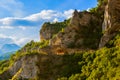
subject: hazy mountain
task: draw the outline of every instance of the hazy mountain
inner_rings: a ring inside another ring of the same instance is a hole
[[[2,54],[2,51],[0,49],[0,54]]]
[[[40,31],[40,37],[41,41],[37,42],[32,41],[28,43],[23,47],[15,54],[9,60],[3,61],[0,62],[0,80],[11,80],[9,79],[16,80],[120,80],[120,1],[118,0],[98,0],[98,5],[96,8],[92,8],[89,12],[87,11],[79,12],[76,10],[74,11],[73,16],[70,20],[62,22],[50,23],[51,22],[44,23]],[[8,51],[10,51],[7,49],[15,49],[16,45],[12,44],[14,45],[7,45],[3,46],[3,50]]]
[[[0,54],[0,60],[4,60],[9,59],[11,55],[15,53],[15,51],[11,52],[9,52]]]
[[[4,53],[16,51],[21,48],[17,45],[15,44],[6,44],[1,47],[1,51]]]
[[[9,38],[0,38],[0,47],[1,47],[5,44],[9,44],[13,43],[13,40]]]
[[[15,50],[16,52],[19,48],[20,50],[20,46],[19,46],[15,44],[6,44],[2,46],[0,50],[0,60],[8,59],[11,55],[15,53]]]

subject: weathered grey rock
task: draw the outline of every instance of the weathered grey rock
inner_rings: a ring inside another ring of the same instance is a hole
[[[104,31],[103,37],[101,39],[99,46],[99,48],[104,47],[109,40],[111,40],[111,37],[112,39],[115,35],[117,31],[118,32],[120,29],[120,0],[108,0],[108,3],[105,8],[104,20],[102,28],[103,28],[103,33]]]
[[[38,72],[39,71],[37,65],[36,67],[36,63],[40,60],[38,60],[38,56],[25,56],[21,58],[14,63],[14,64],[9,70],[10,75],[13,76],[12,79],[12,80],[21,79],[31,79],[35,78]]]
[[[97,47],[99,43],[99,37],[95,37],[96,35],[94,34],[99,34],[100,30],[101,30],[101,26],[97,26],[100,25],[100,22],[98,18],[94,15],[88,12],[78,12],[76,9],[73,14],[73,18],[72,16],[70,23],[68,27],[64,28],[64,32],[60,32],[52,39],[51,39],[50,43],[51,41],[51,46],[56,45],[60,45],[58,46],[69,48],[73,48],[74,46],[74,48],[78,47],[79,48],[83,48],[85,47],[90,48],[90,46],[89,45],[92,45]],[[90,42],[87,43],[87,41],[88,41]],[[92,36],[95,35],[94,37]],[[90,44],[88,45],[86,44]],[[97,44],[94,44],[95,43]]]
[[[44,23],[41,30],[40,31],[40,38],[41,42],[43,40],[48,40],[52,38],[53,34],[55,34],[54,28],[53,30],[52,27],[49,25],[52,23]]]

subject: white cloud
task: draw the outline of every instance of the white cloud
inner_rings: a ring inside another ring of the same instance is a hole
[[[14,29],[14,27],[10,26],[0,26],[0,29]]]
[[[17,37],[12,36],[8,36],[3,34],[0,34],[0,38],[9,38],[13,40],[17,39],[15,38]]]
[[[23,45],[32,40],[29,38],[22,38],[20,39],[15,39],[13,40],[15,44],[16,43],[18,45]]]
[[[26,43],[32,39],[28,37],[29,38],[21,37],[23,38],[19,38],[16,36],[9,36],[2,34],[0,34],[0,38],[3,39],[3,38],[6,39],[11,39],[13,42],[14,43],[21,46],[25,44]]]
[[[87,11],[89,12],[91,8],[88,8]]]
[[[53,17],[57,17],[61,15],[61,13],[53,10],[43,10],[39,13],[38,13],[25,17],[24,19],[35,21],[42,19],[43,20],[49,20],[53,18]]]
[[[23,5],[20,1],[16,0],[0,0],[0,9],[5,11],[10,13],[9,14],[11,13],[12,16],[20,17],[24,15],[24,11],[22,10],[23,6]],[[6,14],[6,13],[2,13],[5,14]]]
[[[70,9],[72,10],[69,10],[62,12],[51,10],[44,10],[39,13],[33,14],[32,15],[21,18],[12,17],[8,17],[6,18],[0,19],[0,38],[9,38],[15,43],[19,45],[23,45],[31,40],[33,40],[38,41],[39,37],[40,24],[41,26],[42,24],[43,23],[49,21],[54,22],[58,21],[62,21],[67,18],[67,19],[73,16],[72,15],[72,14],[74,10]]]
[[[28,29],[24,26],[19,26],[20,29],[24,30]]]
[[[67,19],[71,17],[72,17],[72,13],[75,11],[72,9],[68,10],[67,10],[63,12],[62,12],[51,10],[43,10],[39,13],[34,14],[26,17],[24,19],[32,21],[45,20],[57,19],[60,18],[66,19],[67,17]],[[53,21],[54,21],[55,20],[53,20]]]
[[[3,25],[9,25],[11,23],[12,19],[10,18],[2,18],[4,19],[0,19],[0,23],[1,21]]]
[[[53,22],[58,22],[59,21],[58,18],[54,18]]]
[[[51,10],[43,10],[39,13],[33,14],[32,15],[21,18],[12,17],[8,17],[6,18],[0,19],[0,25],[2,26],[6,26],[7,27],[4,28],[9,29],[7,28],[12,29],[9,27],[8,26],[16,26],[17,23],[17,27],[19,27],[21,29],[25,30],[25,27],[20,27],[18,26],[23,26],[23,24],[20,23],[22,22],[23,23],[27,22],[28,25],[27,26],[31,26],[31,24],[35,25],[38,24],[39,25],[40,23],[40,26],[42,22],[43,23],[45,21],[52,21],[50,22],[54,21],[52,22],[60,21],[64,21],[62,20],[67,19],[71,17],[72,17],[72,13],[75,11],[72,9],[68,10],[67,10],[63,12],[62,12]],[[25,25],[26,27],[26,23]],[[0,27],[2,28],[4,27]]]
[[[71,10],[64,11],[64,12],[63,16],[68,19],[71,18],[74,11],[73,9],[69,9]]]
[[[0,38],[7,38],[5,35],[1,34],[0,33]]]
[[[10,25],[12,22],[14,18],[10,17],[8,17],[0,19],[0,24],[3,25]]]

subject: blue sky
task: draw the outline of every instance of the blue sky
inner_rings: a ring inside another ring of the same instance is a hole
[[[0,40],[2,44],[0,44],[0,47],[5,44],[11,43],[15,43],[21,46],[23,46],[23,45],[31,40],[39,41],[39,31],[42,24],[47,21],[52,21],[50,22],[58,21],[62,21],[71,17],[74,10],[75,9],[82,11],[82,10],[86,10],[90,8],[95,7],[97,4],[97,0],[62,0],[0,0],[0,35]]]

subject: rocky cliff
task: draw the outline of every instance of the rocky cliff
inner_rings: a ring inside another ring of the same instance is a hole
[[[50,42],[51,46],[53,46],[58,45],[62,47],[71,48],[82,48],[80,49],[84,48],[83,49],[87,48],[91,48],[93,49],[98,47],[96,46],[98,46],[101,34],[101,22],[100,17],[99,19],[96,15],[86,11],[84,12],[78,12],[76,9],[74,13],[73,12],[73,17],[72,17],[70,22],[68,26],[64,28],[64,31],[63,32],[59,32],[55,37],[50,40],[51,44]]]
[[[105,46],[106,43],[113,38],[120,29],[120,1],[118,0],[108,0],[108,4],[105,6],[104,21],[102,26],[102,30],[104,34],[103,35],[101,39],[101,41],[99,45],[100,48]]]
[[[64,20],[64,22],[54,22],[56,23],[45,22],[42,27],[40,31],[40,38],[41,42],[43,40],[49,40],[53,38],[51,37],[53,37],[64,28],[67,27],[70,20],[71,19],[67,20]]]
[[[119,80],[120,78],[120,69],[119,71],[120,63],[120,58],[119,54],[120,48],[119,49],[120,43],[120,14],[120,1],[118,0],[98,0],[103,2],[97,6],[99,7],[92,9],[92,10],[88,12],[88,11],[79,12],[75,10],[72,18],[63,22],[50,23],[48,22],[43,24],[43,25],[40,31],[40,36],[41,42],[34,42],[32,41],[26,45],[14,55],[11,57],[10,61],[6,61],[1,63],[2,68],[0,68],[0,79],[3,80],[10,80],[8,79],[17,80],[58,80],[74,80],[78,79],[83,80],[99,80],[97,79],[104,80]],[[107,47],[106,44],[110,45],[109,48],[102,48],[103,47]],[[60,79],[57,79],[61,77],[64,77]],[[98,50],[96,51],[97,48]]]

